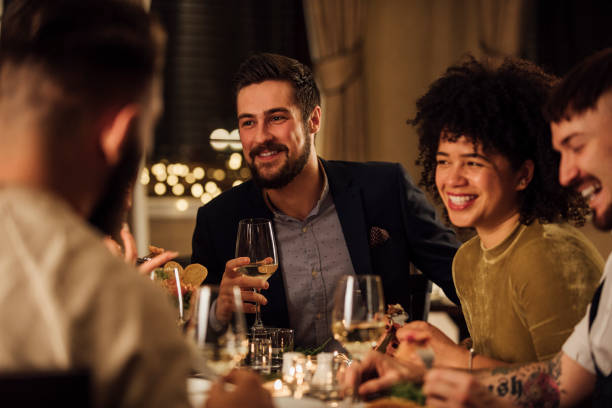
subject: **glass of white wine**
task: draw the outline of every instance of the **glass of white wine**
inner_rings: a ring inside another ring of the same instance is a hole
[[[253,218],[255,219],[244,219],[239,222],[236,243],[236,249],[235,254],[236,258],[241,257],[249,257],[250,263],[239,268],[242,274],[246,276],[259,278],[265,281],[278,269],[278,259],[276,243],[272,223],[269,219]],[[261,329],[264,327],[261,319],[260,306],[257,303],[255,321],[251,330]],[[258,294],[260,289],[254,289]]]
[[[226,293],[222,295],[229,299],[234,307],[229,322],[216,328],[211,325],[210,315],[213,311],[212,307],[219,294],[219,287],[214,285],[204,285],[197,290],[193,314],[187,325],[186,334],[196,349],[193,367],[198,376],[212,380],[225,375],[240,364],[248,352],[248,342],[246,321],[243,310],[240,288],[236,286],[231,288],[231,293]]]
[[[334,336],[350,354],[352,359],[361,360],[367,352],[373,349],[385,331],[384,300],[381,281],[379,276],[371,275],[345,275],[341,279],[336,289],[332,314],[332,332]]]

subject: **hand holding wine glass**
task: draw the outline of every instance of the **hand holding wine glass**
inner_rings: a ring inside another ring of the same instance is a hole
[[[381,280],[379,276],[371,275],[345,275],[340,281],[336,289],[332,314],[332,331],[336,340],[340,342],[349,353],[353,359],[361,360],[366,354],[376,346],[378,340],[385,331],[384,302]]]
[[[267,289],[269,284],[261,279],[244,276],[240,269],[241,266],[246,265],[250,262],[249,258],[243,257],[229,260],[226,264],[225,269],[220,286],[220,294],[215,308],[216,318],[219,322],[226,322],[233,309],[232,287],[235,286],[242,288],[242,293],[243,309],[244,313],[255,313],[256,309],[255,302],[263,304],[267,304],[267,300],[264,296],[253,291],[252,288]]]
[[[246,277],[259,278],[264,284],[269,278],[278,268],[278,259],[275,239],[271,221],[266,219],[244,219],[239,222],[236,244],[236,258],[244,257],[249,259],[248,263],[241,264],[236,268]],[[259,302],[257,302],[256,311],[256,316],[253,329],[258,329],[263,328],[260,312]],[[254,289],[259,295],[259,287],[255,286]]]

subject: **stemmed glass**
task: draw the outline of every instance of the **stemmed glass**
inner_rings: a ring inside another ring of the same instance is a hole
[[[232,311],[231,316],[227,323],[218,327],[213,327],[209,315],[213,312],[212,306],[219,295],[219,287],[214,285],[205,285],[197,289],[195,305],[192,317],[187,324],[186,333],[196,350],[193,370],[200,376],[213,380],[220,376],[228,374],[233,368],[237,367],[248,352],[248,343],[246,322],[243,310],[240,288],[236,286],[232,287],[230,293],[222,295],[232,303]]]
[[[334,299],[334,305],[332,313],[332,332],[334,336],[350,354],[353,359],[361,360],[367,352],[375,347],[379,338],[385,333],[384,301],[381,281],[379,276],[371,275],[345,275],[341,279],[336,289]]]
[[[278,258],[276,244],[271,220],[256,218],[254,219],[244,219],[239,222],[236,243],[236,249],[235,254],[236,258],[243,257],[247,257],[251,260],[248,264],[239,268],[240,272],[246,276],[261,278],[265,281],[278,269]],[[261,318],[259,302],[257,303],[255,321],[251,330],[259,330],[264,328]],[[255,292],[259,293],[259,289],[254,289]]]

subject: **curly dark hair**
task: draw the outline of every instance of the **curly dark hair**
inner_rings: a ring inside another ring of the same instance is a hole
[[[552,147],[550,128],[542,113],[542,109],[551,90],[557,81],[555,77],[547,74],[535,65],[527,61],[507,57],[500,66],[490,61],[480,62],[468,55],[462,63],[449,67],[444,75],[433,83],[426,94],[417,100],[417,114],[409,123],[416,126],[419,138],[419,154],[416,162],[423,167],[419,184],[431,193],[435,201],[442,204],[435,182],[436,156],[441,135],[447,140],[454,141],[463,135],[486,153],[498,153],[508,159],[515,171],[529,158],[534,162],[534,176],[527,188],[520,192],[520,222],[528,226],[536,219],[543,223],[569,221],[576,225],[583,225],[588,209],[584,199],[572,189],[561,187],[558,181],[558,171],[560,156]]]

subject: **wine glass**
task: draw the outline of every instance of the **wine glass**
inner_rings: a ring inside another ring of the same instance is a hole
[[[334,305],[332,313],[332,332],[334,336],[350,354],[353,359],[361,360],[367,352],[375,347],[379,338],[385,333],[384,301],[381,281],[379,276],[371,275],[345,275],[341,279],[336,289],[334,299]]]
[[[243,310],[240,288],[236,286],[231,288],[231,293],[223,296],[229,296],[233,307],[230,319],[226,324],[214,327],[210,317],[215,299],[219,297],[219,287],[215,285],[204,285],[196,291],[195,307],[191,318],[187,324],[186,334],[197,351],[194,360],[194,369],[198,376],[213,380],[228,373],[240,364],[248,352],[247,326]]]
[[[251,260],[248,264],[238,268],[243,275],[267,280],[278,269],[278,260],[276,244],[271,220],[266,219],[256,218],[254,219],[244,219],[239,222],[238,229],[235,254],[236,258],[243,257],[247,257]],[[256,331],[264,328],[261,318],[259,302],[257,303],[255,321],[251,329]],[[259,293],[259,289],[254,289],[255,292]]]

